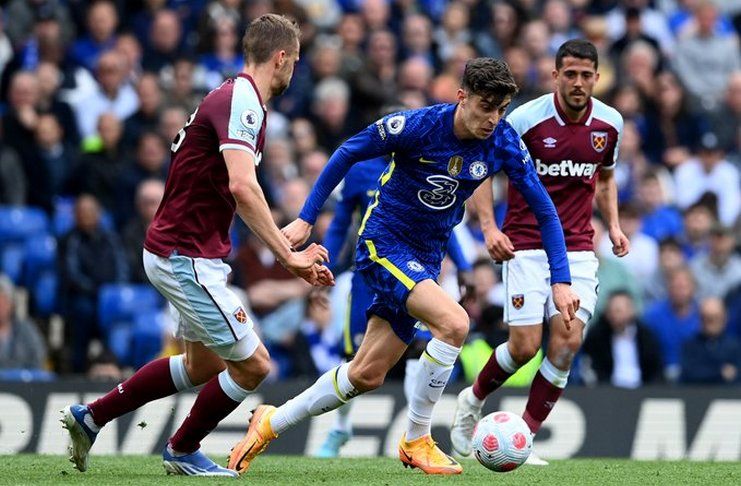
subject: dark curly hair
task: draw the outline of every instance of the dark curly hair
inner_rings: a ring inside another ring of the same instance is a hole
[[[499,104],[508,96],[514,96],[518,93],[518,88],[507,63],[501,60],[487,57],[481,57],[469,60],[466,65],[462,80],[462,89],[470,93],[478,95],[483,98],[491,100],[495,104]]]

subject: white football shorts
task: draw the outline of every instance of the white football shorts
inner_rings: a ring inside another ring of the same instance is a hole
[[[230,267],[220,259],[195,258],[173,254],[167,259],[143,249],[143,259],[145,271],[151,283],[169,302],[173,317],[178,324],[176,335],[187,341],[203,343],[223,359],[239,361],[249,358],[261,343],[253,328],[253,324],[239,299],[227,286],[227,277],[231,271]]]
[[[515,258],[503,263],[503,282],[505,287],[504,320],[509,326],[517,326],[541,324],[545,316],[548,321],[558,313],[552,299],[549,264],[544,249],[515,251]],[[580,299],[580,307],[576,313],[577,318],[586,324],[593,315],[597,299],[598,285],[597,273],[598,267],[598,260],[592,251],[567,252],[572,281],[571,287]]]

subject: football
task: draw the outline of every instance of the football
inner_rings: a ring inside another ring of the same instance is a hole
[[[532,449],[532,437],[528,426],[520,416],[506,411],[497,411],[482,418],[477,425],[474,432],[472,443],[473,452],[478,461],[488,469],[498,472],[506,472],[514,470],[525,462]]]

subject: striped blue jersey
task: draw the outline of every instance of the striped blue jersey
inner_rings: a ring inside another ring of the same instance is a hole
[[[300,218],[313,224],[325,200],[353,163],[387,154],[392,154],[392,160],[379,180],[376,193],[361,223],[359,233],[362,238],[407,247],[423,264],[440,265],[452,230],[463,218],[464,203],[481,183],[494,173],[504,170],[516,188],[525,194],[546,235],[544,240],[551,264],[553,282],[570,282],[570,277],[561,227],[554,207],[538,177],[527,149],[513,128],[504,120],[500,121],[491,137],[484,139],[459,140],[454,133],[453,126],[456,104],[440,104],[425,108],[392,114],[379,120],[343,143],[332,156],[301,212]]]

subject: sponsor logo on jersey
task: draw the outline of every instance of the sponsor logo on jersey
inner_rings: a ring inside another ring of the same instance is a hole
[[[383,140],[385,140],[387,136],[386,131],[384,127],[383,122],[382,120],[378,120],[375,124],[376,124],[380,138]]]
[[[599,152],[603,152],[607,146],[608,134],[606,131],[591,131],[591,144],[595,151]]]
[[[521,309],[524,305],[525,300],[524,298],[524,294],[516,294],[511,297],[512,304],[515,309]]]
[[[412,271],[417,272],[421,272],[425,269],[424,268],[419,262],[413,260],[407,262],[407,267]]]
[[[240,120],[243,125],[248,128],[253,128],[257,127],[258,121],[258,116],[256,112],[252,109],[248,109],[243,111],[240,117]]]
[[[485,163],[481,161],[474,161],[469,167],[469,172],[472,177],[476,179],[481,179],[485,177],[488,173],[488,169]]]
[[[548,138],[543,139],[544,147],[547,148],[555,148],[557,141],[557,140],[551,137],[546,137]]]
[[[388,130],[390,134],[395,135],[399,134],[404,128],[405,124],[405,115],[397,115],[389,118],[386,123]]]
[[[235,318],[238,322],[243,324],[247,322],[247,315],[243,308],[241,306],[238,308],[233,313],[233,314]]]
[[[426,181],[434,188],[430,189],[423,189],[418,192],[418,199],[426,206],[432,209],[439,210],[447,209],[454,204],[457,198],[455,193],[459,185],[459,181],[443,175],[437,174],[426,177]]]
[[[449,174],[454,177],[460,174],[462,170],[463,162],[463,158],[457,155],[450,158],[449,160],[447,169]]]
[[[559,163],[554,163],[549,165],[544,163],[539,159],[536,159],[536,167],[537,173],[541,176],[547,175],[552,176],[577,177],[593,177],[597,170],[598,164],[585,162],[581,163],[575,162],[571,160],[564,160]]]

